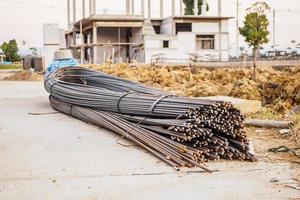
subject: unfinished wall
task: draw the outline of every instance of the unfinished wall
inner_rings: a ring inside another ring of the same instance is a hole
[[[142,28],[132,28],[132,33],[131,42],[134,43],[130,48],[130,53],[131,61],[135,60],[139,62],[143,62],[144,60],[144,53],[142,45]]]

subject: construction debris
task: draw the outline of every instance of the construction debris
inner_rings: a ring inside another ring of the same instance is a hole
[[[12,75],[4,78],[4,80],[11,81],[40,81],[44,79],[43,75],[37,73],[30,70],[21,70],[23,71],[19,71]]]
[[[170,95],[163,91],[151,88],[137,83],[122,79],[99,72],[79,67],[68,67],[56,71],[50,74],[45,81],[45,88],[51,94],[50,99],[51,105],[57,110],[87,122],[109,129],[138,144],[152,153],[170,165],[176,168],[181,167],[199,167],[208,172],[213,172],[201,164],[210,160],[226,159],[231,160],[233,159],[255,161],[255,156],[249,152],[249,142],[243,129],[243,123],[244,119],[239,110],[235,109],[231,104],[220,101],[216,101],[174,96]]]

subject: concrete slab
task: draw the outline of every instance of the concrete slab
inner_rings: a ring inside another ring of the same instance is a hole
[[[184,172],[177,172],[172,169],[141,148],[135,146],[125,147],[117,143],[119,136],[109,131],[85,123],[60,113],[54,113],[48,102],[48,98],[41,83],[35,82],[26,83],[20,82],[6,82],[0,81],[0,199],[40,200],[53,199],[286,199],[299,197],[300,193],[296,190],[269,182],[274,177],[280,180],[286,180],[292,178],[297,171],[288,164],[284,164],[260,162],[255,163],[225,162],[210,163],[209,167],[221,171],[210,174],[198,172],[196,168],[190,171],[185,169]],[[31,115],[30,112],[50,113],[52,114]],[[118,142],[129,144],[125,139]]]
[[[262,108],[262,102],[257,100],[249,100],[237,98],[225,96],[211,96],[209,97],[201,97],[201,99],[205,99],[221,101],[228,102],[232,103],[236,108],[240,109],[242,114],[246,114],[255,113],[261,110]]]

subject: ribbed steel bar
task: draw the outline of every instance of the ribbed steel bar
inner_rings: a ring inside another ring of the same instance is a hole
[[[243,129],[243,123],[244,119],[239,110],[235,109],[230,103],[169,95],[160,90],[151,88],[138,83],[80,67],[70,67],[61,69],[50,74],[45,81],[45,88],[51,95],[52,106],[56,109],[88,122],[100,125],[117,133],[130,135],[130,139],[143,146],[145,146],[161,158],[168,158],[167,161],[171,166],[197,166],[201,163],[210,160],[217,160],[221,158],[230,160],[234,159],[255,161],[256,157],[249,152],[249,142]],[[76,107],[76,111],[70,112],[64,107]],[[179,149],[190,152],[183,155],[178,152]],[[89,113],[88,116],[81,114],[82,110]],[[134,129],[128,129],[129,126]]]

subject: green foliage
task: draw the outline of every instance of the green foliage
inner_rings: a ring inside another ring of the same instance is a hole
[[[185,5],[185,15],[194,15],[194,0],[183,0],[183,2]],[[198,15],[201,15],[202,10],[201,8],[203,4],[203,0],[199,0],[198,2],[198,6],[199,10]],[[209,9],[209,7],[207,3],[207,12]]]
[[[239,28],[239,31],[241,35],[245,37],[245,40],[253,50],[253,61],[254,71],[253,76],[255,80],[256,72],[256,61],[259,48],[264,44],[269,42],[269,41],[268,37],[269,33],[268,29],[269,21],[266,15],[267,11],[269,11],[270,7],[267,3],[263,2],[257,2],[247,9],[248,13],[245,18],[244,25],[243,27]]]
[[[245,41],[249,44],[249,46],[253,47],[253,49],[257,49],[262,45],[269,42],[268,36],[269,34],[268,28],[269,22],[267,16],[264,14],[260,15],[259,13],[255,12],[254,13],[250,13],[246,15],[243,27],[239,28],[240,34],[244,36],[245,37]]]
[[[22,69],[22,65],[20,64],[13,64],[9,65],[0,65],[0,70],[4,70],[17,69]]]
[[[35,47],[30,47],[32,48],[28,48],[32,51],[32,55],[38,56],[37,55],[37,48]]]
[[[15,39],[12,39],[14,40],[10,40],[7,44],[7,42],[4,42],[1,46],[1,48],[6,57],[7,61],[15,62],[16,61],[20,61],[21,59],[19,55],[18,54],[19,49],[18,48],[17,43]]]

